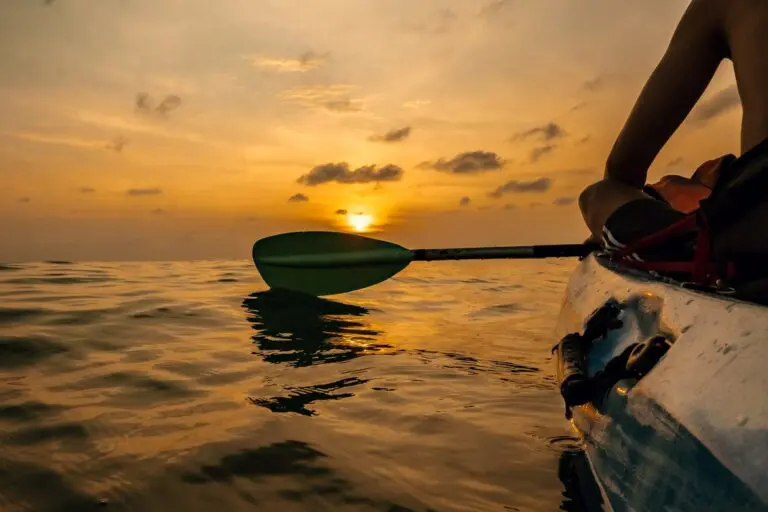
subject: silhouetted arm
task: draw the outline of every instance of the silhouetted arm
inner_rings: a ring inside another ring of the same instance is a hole
[[[607,161],[605,176],[641,189],[646,182],[648,169],[662,148],[690,112],[710,82],[720,63],[729,54],[727,41],[723,31],[725,10],[722,4],[724,0],[693,0],[683,16],[672,38],[667,51],[647,82],[615,143]]]

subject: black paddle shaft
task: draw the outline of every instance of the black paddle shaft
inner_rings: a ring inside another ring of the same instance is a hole
[[[470,259],[528,259],[551,258],[583,257],[599,249],[597,244],[564,244],[562,245],[549,245],[506,247],[435,249],[419,249],[413,251],[413,261],[465,260]]]

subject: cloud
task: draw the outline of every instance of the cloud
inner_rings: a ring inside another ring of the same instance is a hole
[[[537,179],[529,181],[512,180],[496,188],[497,189],[492,192],[488,195],[495,198],[499,198],[506,194],[517,193],[542,193],[548,191],[552,185],[552,180],[546,177],[542,177]]]
[[[176,109],[181,105],[182,101],[180,97],[176,95],[168,95],[156,106],[153,98],[147,92],[141,92],[136,95],[135,106],[137,113],[144,115],[158,117],[162,118],[167,117],[170,112]]]
[[[64,135],[53,135],[30,132],[16,132],[9,134],[16,138],[37,143],[61,145],[77,148],[85,148],[89,149],[96,148],[103,145],[103,140],[89,139]]]
[[[676,157],[667,163],[666,167],[668,168],[677,167],[684,163],[684,161],[685,161],[683,157]]]
[[[576,197],[568,196],[566,197],[560,197],[556,198],[553,202],[554,205],[559,206],[566,206],[574,204],[576,201]]]
[[[393,129],[382,135],[375,135],[370,137],[369,140],[373,141],[386,142],[398,142],[402,141],[406,139],[410,136],[411,131],[411,127],[407,126],[399,129]]]
[[[582,90],[592,93],[597,92],[605,86],[605,78],[602,76],[596,76],[595,78],[585,81],[582,85]]]
[[[504,205],[504,209],[506,210],[510,210],[518,208],[517,207],[517,205],[510,203],[508,203]]]
[[[31,202],[31,199],[32,198],[24,196],[26,197],[21,197],[17,200],[21,203],[27,203]]]
[[[365,109],[361,100],[354,99],[348,98],[343,98],[326,102],[323,106],[328,110],[335,112],[346,113],[359,112]]]
[[[163,193],[162,189],[158,188],[133,188],[126,191],[126,195],[133,197],[152,196],[158,195],[162,195]]]
[[[175,95],[169,95],[154,109],[159,115],[163,116],[167,115],[170,111],[174,110],[180,106],[182,102],[180,97]]]
[[[417,99],[404,102],[402,105],[404,108],[413,109],[418,109],[422,107],[427,106],[431,104],[430,100]]]
[[[589,134],[584,136],[579,140],[578,144],[581,145],[586,143],[590,141],[591,139],[591,134],[590,136]]]
[[[732,85],[716,93],[707,99],[701,102],[694,110],[691,115],[691,121],[698,123],[705,123],[740,106],[741,102],[737,87],[736,85]]]
[[[459,202],[460,206],[468,206],[471,202],[471,198],[467,196],[465,196],[461,198]]]
[[[505,162],[497,153],[477,150],[459,154],[449,160],[441,159],[431,162],[423,162],[417,167],[424,168],[428,168],[440,171],[458,174],[473,174],[482,172],[499,170],[504,167]]]
[[[547,155],[555,151],[559,146],[552,144],[548,144],[543,146],[537,147],[531,150],[530,157],[530,162],[535,162]]]
[[[95,193],[96,191],[95,189],[89,186],[84,186],[79,188],[79,192],[85,194]]]
[[[309,201],[309,197],[301,193],[296,193],[288,199],[288,202],[297,203],[303,202],[307,202]]]
[[[589,101],[582,101],[571,107],[570,112],[574,112],[579,111],[585,108],[589,105]]]
[[[379,167],[372,165],[362,166],[352,171],[346,162],[340,163],[329,163],[317,166],[310,170],[310,172],[300,177],[296,182],[309,186],[314,186],[326,183],[335,182],[345,184],[350,184],[373,183],[399,181],[402,177],[404,172],[400,166],[389,164]]]
[[[514,0],[493,0],[482,7],[480,11],[480,16],[492,18],[498,15],[512,4]]]
[[[152,210],[150,213],[154,215],[167,215],[169,212],[166,210],[162,208],[159,208]]]
[[[279,72],[305,72],[318,68],[328,61],[329,54],[317,54],[310,51],[304,53],[297,58],[293,59],[286,59],[262,57],[249,57],[251,64],[255,67],[270,71]]]
[[[105,145],[105,148],[116,152],[121,152],[127,144],[128,140],[122,136],[117,136],[111,141]]]
[[[563,128],[558,124],[554,122],[549,122],[545,124],[516,134],[512,137],[512,141],[524,140],[534,136],[539,136],[542,141],[547,142],[556,140],[565,137],[567,134]]]
[[[345,209],[340,209],[336,210],[335,214],[338,215],[344,216],[348,214],[348,211]]]
[[[282,91],[279,95],[282,99],[293,101],[306,101],[310,102],[325,101],[330,98],[347,95],[351,92],[353,86],[346,84],[329,84],[327,85],[321,85],[293,88]]]
[[[365,111],[365,105],[363,100],[351,97],[351,92],[354,88],[350,85],[344,84],[330,84],[326,85],[293,88],[282,91],[278,96],[283,100],[288,102],[295,103],[306,108],[318,108],[340,113],[351,113]]]

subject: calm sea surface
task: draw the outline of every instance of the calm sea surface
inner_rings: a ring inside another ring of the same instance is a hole
[[[368,289],[324,300],[268,292],[250,261],[155,263],[43,263],[0,265],[0,510],[238,511],[242,510],[521,511],[588,510],[575,482],[583,476],[583,455],[564,418],[551,364],[552,331],[572,262],[474,262],[415,264],[392,280]]]

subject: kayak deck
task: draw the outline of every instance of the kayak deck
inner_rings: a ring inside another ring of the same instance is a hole
[[[621,326],[612,328],[592,344],[586,358],[586,373],[591,379],[606,370],[606,365],[639,342],[661,336],[672,345],[648,373],[638,379],[625,377],[588,403],[570,408],[571,423],[584,440],[586,450],[601,487],[614,510],[768,510],[768,374],[766,366],[768,362],[768,309],[762,306],[682,288],[676,284],[657,281],[636,272],[620,271],[595,255],[585,258],[571,276],[557,326],[558,337],[583,330],[590,315],[611,299],[619,303]]]

